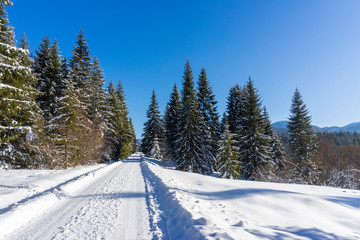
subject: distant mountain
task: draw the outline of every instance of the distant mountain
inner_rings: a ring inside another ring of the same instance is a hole
[[[313,125],[313,128],[315,132],[341,132],[339,131],[346,132],[356,132],[360,133],[360,122],[355,122],[342,127],[333,126],[331,127],[323,127],[323,128]],[[274,123],[273,122],[272,126],[278,134],[285,133],[287,133],[288,129],[287,128],[287,121],[279,121]]]

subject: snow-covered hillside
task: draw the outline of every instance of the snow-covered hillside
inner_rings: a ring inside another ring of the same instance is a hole
[[[360,239],[360,191],[323,187],[255,182],[223,179],[164,168],[155,160],[143,158],[141,154],[136,154],[123,161],[107,165],[99,165],[60,171],[0,170],[0,239]]]

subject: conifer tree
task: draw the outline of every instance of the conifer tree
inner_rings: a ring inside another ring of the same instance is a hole
[[[234,134],[230,133],[229,129],[229,125],[226,123],[224,127],[224,131],[221,135],[221,139],[219,142],[219,151],[217,155],[217,161],[218,165],[217,168],[220,173],[220,177],[225,178],[236,179],[240,178],[241,168],[240,164],[238,160],[239,156],[238,147],[236,146],[237,142],[234,139]]]
[[[24,140],[31,140],[35,138],[36,134],[33,127],[36,122],[41,122],[40,116],[34,99],[36,95],[35,85],[37,80],[32,72],[31,65],[31,60],[29,57],[29,51],[15,45],[14,34],[12,27],[8,26],[8,21],[3,3],[0,8],[0,153],[1,159],[11,164],[15,167],[23,167],[28,166],[28,150],[24,144]],[[27,47],[27,43],[23,41],[20,45]],[[14,142],[21,137],[23,141]]]
[[[302,97],[298,89],[296,89],[292,99],[291,112],[287,126],[289,131],[289,141],[290,151],[294,165],[295,165],[298,173],[306,177],[313,178],[310,176],[315,168],[315,160],[317,153],[317,144],[313,130],[311,124],[311,117],[302,99]]]
[[[151,102],[147,111],[147,120],[144,125],[144,130],[142,143],[141,147],[142,151],[146,156],[162,160],[163,156],[162,157],[161,143],[163,136],[163,129],[161,117],[160,115],[158,103],[156,99],[155,91],[152,92]]]
[[[0,2],[1,6],[2,4],[7,5],[13,5],[13,3],[11,1],[7,0],[1,0]]]
[[[201,134],[201,114],[199,110],[199,104],[196,97],[196,93],[194,85],[192,70],[189,61],[186,62],[183,78],[183,88],[181,94],[181,108],[179,118],[179,129],[176,143],[177,147],[176,153],[179,170],[188,171],[204,174],[211,174],[211,164],[205,160],[202,154],[201,143],[202,145]]]
[[[266,134],[265,136],[264,122],[262,117],[260,97],[257,92],[250,77],[249,80],[244,88],[243,107],[243,116],[241,119],[241,132],[239,140],[240,158],[241,163],[242,161],[243,171],[242,175],[246,179],[254,179],[254,174],[257,168],[261,168],[264,164],[268,162],[270,154],[270,139]]]
[[[89,47],[86,42],[85,36],[83,30],[81,29],[77,36],[76,45],[72,51],[73,55],[70,59],[70,69],[68,75],[68,77],[74,86],[74,90],[78,93],[80,102],[79,108],[80,106],[87,115],[89,110],[88,105],[91,101],[90,97],[91,91],[92,68],[92,64]]]
[[[139,148],[137,142],[135,131],[132,121],[132,120],[133,119],[129,118],[131,133],[132,143],[131,150],[132,148],[131,153],[135,153],[139,151]]]
[[[275,165],[275,169],[278,169],[284,167],[283,156],[284,158],[284,149],[279,137],[273,129],[271,125],[271,121],[270,120],[269,115],[265,107],[263,107],[263,117],[264,125],[265,135],[269,136],[270,140],[270,149],[271,155],[268,157],[270,157],[270,161]]]
[[[178,135],[179,114],[181,105],[180,104],[180,98],[178,90],[176,84],[174,84],[173,90],[170,96],[170,99],[166,107],[166,109],[164,117],[164,129],[167,146],[166,147],[167,150],[166,157],[170,159],[176,159],[176,139]]]
[[[103,88],[104,81],[104,77],[102,69],[101,70],[99,59],[95,56],[93,61],[90,81],[89,92],[89,96],[90,100],[88,110],[89,115],[89,119],[94,123],[97,128],[103,123],[104,106],[105,98],[105,92]]]
[[[107,97],[106,102],[106,108],[105,121],[107,130],[106,137],[108,143],[111,147],[109,155],[109,159],[116,160],[122,159],[128,157],[132,153],[133,141],[133,133],[131,127],[130,120],[128,117],[128,111],[126,103],[125,94],[120,80],[118,86],[115,88],[112,82],[109,84]]]
[[[237,83],[235,86],[230,89],[229,94],[227,101],[227,110],[226,108],[227,121],[229,125],[229,129],[231,133],[233,133],[237,135],[239,134],[239,130],[241,127],[241,125],[239,125],[239,122],[243,116],[242,110],[243,108],[243,90]]]
[[[201,124],[202,124],[201,128],[202,132],[201,134],[202,142],[201,149],[202,147],[202,154],[205,161],[213,168],[216,166],[214,166],[217,150],[217,145],[220,137],[219,126],[219,118],[217,108],[217,101],[215,100],[215,96],[206,75],[206,70],[202,67],[200,74],[198,82],[197,95],[197,99],[199,103],[199,107],[202,121]]]

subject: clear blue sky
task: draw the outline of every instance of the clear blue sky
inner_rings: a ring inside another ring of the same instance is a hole
[[[183,69],[186,59],[190,60],[196,79],[200,71],[201,67],[205,67],[218,101],[221,114],[225,110],[227,93],[235,83],[244,84],[250,74],[254,81],[273,122],[287,119],[293,92],[297,86],[300,90],[312,116],[313,124],[320,126],[344,125],[360,120],[360,0],[306,0],[302,1],[292,0],[253,0],[243,1],[225,0],[168,1],[50,0],[39,0],[33,1],[13,0],[15,6],[6,8],[18,38],[24,31],[28,36],[31,51],[35,51],[44,35],[58,39],[63,55],[70,58],[76,35],[81,27],[84,31],[92,54],[98,57],[105,72],[106,82],[122,80],[124,87],[130,112],[138,137],[141,136],[146,110],[150,102],[152,90],[156,91],[161,111],[164,110],[174,83],[181,85]]]

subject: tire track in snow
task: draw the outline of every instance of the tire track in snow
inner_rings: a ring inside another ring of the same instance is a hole
[[[61,203],[55,206],[51,211],[46,213],[22,228],[17,234],[9,235],[7,239],[151,239],[148,211],[147,210],[145,186],[144,180],[140,168],[141,156],[137,156],[131,157],[121,163],[115,163],[117,166],[93,183],[82,190],[66,196],[59,194],[62,199]]]

